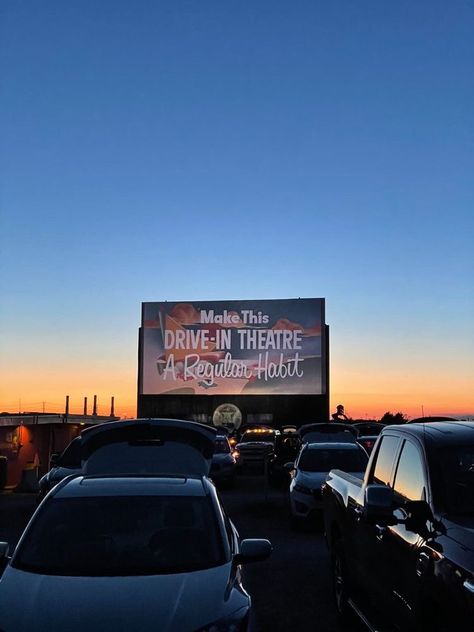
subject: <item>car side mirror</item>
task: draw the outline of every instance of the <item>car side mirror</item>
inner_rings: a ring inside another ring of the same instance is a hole
[[[0,542],[0,561],[1,561],[8,557],[9,548],[9,544],[6,542]]]
[[[381,484],[369,484],[365,489],[364,500],[363,517],[368,524],[386,526],[397,524],[398,521],[394,514],[393,497],[393,490],[389,486]]]
[[[291,471],[296,468],[294,468],[294,462],[288,462],[284,464],[284,468],[289,471]]]
[[[234,556],[234,562],[237,564],[242,564],[259,561],[263,561],[269,557],[273,549],[271,543],[265,539],[246,539],[241,542],[240,548],[240,552]]]
[[[442,533],[445,532],[445,528],[440,522],[435,519],[430,506],[426,501],[422,500],[416,501],[407,501],[402,508],[407,516],[403,522],[407,530],[408,530],[421,536],[426,539],[433,534],[428,525],[431,524],[434,529]]]
[[[0,542],[0,571],[3,571],[7,564],[9,559],[8,552],[9,554],[9,544],[6,542]]]

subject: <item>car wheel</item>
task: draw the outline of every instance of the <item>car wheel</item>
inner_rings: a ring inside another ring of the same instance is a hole
[[[348,591],[348,585],[346,571],[346,564],[342,544],[339,538],[334,541],[332,549],[332,567],[333,585],[336,607],[338,615],[343,621],[347,621],[351,610],[348,602],[349,598]]]

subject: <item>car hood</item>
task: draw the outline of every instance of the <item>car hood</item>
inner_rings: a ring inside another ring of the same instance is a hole
[[[326,479],[327,473],[319,472],[310,472],[298,471],[295,481],[296,483],[304,486],[310,489],[319,489]]]
[[[229,563],[212,569],[174,575],[123,577],[67,577],[35,574],[8,567],[0,580],[0,629],[4,632],[50,632],[55,629],[70,632],[123,632],[138,630],[142,632],[193,632],[249,605],[249,598],[233,577],[232,564]]]
[[[220,453],[218,454],[214,454],[212,458],[212,465],[219,464],[226,464],[235,462],[235,460],[231,453]]]
[[[328,475],[328,472],[306,472],[298,470],[295,481],[298,484],[304,485],[306,487],[312,489],[317,489],[321,487],[325,481]],[[363,478],[364,474],[360,472],[350,472],[349,474],[356,477]]]

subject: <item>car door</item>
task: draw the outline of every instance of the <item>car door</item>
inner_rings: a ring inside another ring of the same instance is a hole
[[[400,630],[416,630],[417,597],[423,568],[429,560],[424,560],[424,554],[421,550],[425,541],[421,535],[411,530],[401,522],[392,526],[386,527],[380,535],[384,550],[383,562],[391,572],[387,574],[389,582],[387,586],[390,602],[388,607],[393,621]],[[394,514],[402,521],[408,517],[404,507],[407,501],[430,501],[428,473],[425,466],[425,460],[421,445],[411,439],[406,439],[403,443],[396,468],[393,486],[396,509]]]
[[[355,560],[355,589],[362,605],[368,605],[370,610],[384,612],[390,602],[390,597],[387,591],[386,587],[390,580],[391,569],[387,567],[385,560],[384,544],[381,537],[384,533],[383,526],[370,524],[363,518],[361,506],[351,501],[349,509],[354,515],[353,525],[354,529],[351,546]],[[378,443],[376,455],[371,465],[367,483],[392,484],[395,466],[401,443],[400,436],[386,432]]]

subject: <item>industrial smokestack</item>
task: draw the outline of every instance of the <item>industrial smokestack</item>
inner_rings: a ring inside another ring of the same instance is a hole
[[[113,417],[115,416],[114,409],[114,396],[112,396],[111,399],[111,403],[110,416]]]
[[[83,412],[84,416],[87,416],[87,397],[84,397],[84,408]]]
[[[69,413],[69,395],[66,396],[65,407],[65,416],[67,417]],[[44,410],[43,411],[44,413]]]
[[[93,413],[92,413],[95,417],[97,414],[97,395],[94,395],[93,408]]]

